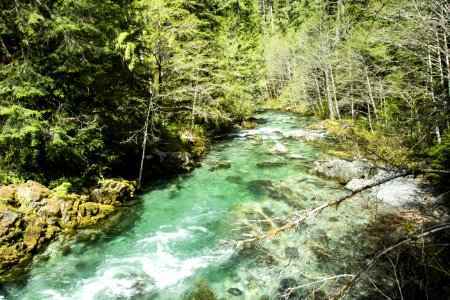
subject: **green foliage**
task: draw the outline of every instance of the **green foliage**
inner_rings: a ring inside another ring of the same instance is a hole
[[[66,195],[70,192],[72,188],[72,184],[68,182],[64,182],[62,183],[53,189],[54,192],[56,196],[61,197],[67,196]]]
[[[306,108],[321,118],[341,119],[352,118],[364,132],[360,138],[370,144],[369,151],[406,167],[412,159],[419,165],[422,155],[431,147],[437,150],[433,153],[434,161],[445,161],[445,156],[440,158],[440,151],[445,151],[445,145],[432,147],[442,136],[442,143],[446,144],[444,134],[450,123],[449,103],[450,95],[448,75],[449,63],[444,58],[450,55],[447,45],[449,25],[446,21],[450,15],[443,2],[418,0],[414,1],[401,0],[389,1],[303,1],[297,4],[305,6],[305,11],[297,11],[294,20],[281,12],[285,9],[292,9],[292,3],[273,1],[266,12],[264,35],[266,46],[267,81],[266,88],[268,96],[282,101],[284,106]],[[446,164],[434,163],[434,167],[449,168]]]
[[[441,143],[437,143],[429,149],[429,155],[432,160],[430,164],[433,168],[440,169],[450,170],[450,129],[447,129],[443,134]]]
[[[263,75],[262,52],[260,42],[260,20],[257,3],[252,0],[238,1],[123,0],[67,0],[57,1],[44,0],[31,3],[20,1],[5,3],[0,12],[0,50],[7,55],[0,56],[0,147],[3,155],[0,159],[0,180],[4,183],[19,180],[34,179],[55,186],[67,181],[77,188],[105,175],[137,177],[144,125],[149,114],[149,132],[148,146],[177,152],[193,146],[181,141],[180,135],[188,131],[203,146],[206,135],[223,129],[234,119],[241,119],[251,111],[260,92]],[[153,104],[148,115],[149,102]]]
[[[42,119],[42,114],[36,111],[26,109],[20,106],[15,105],[10,107],[0,107],[0,122],[1,126],[0,137],[0,149],[3,155],[0,158],[0,165],[2,168],[2,174],[4,178],[8,177],[7,173],[11,172],[20,178],[26,170],[34,170],[39,166],[40,151],[45,133],[45,123]],[[5,178],[3,181],[7,181]]]

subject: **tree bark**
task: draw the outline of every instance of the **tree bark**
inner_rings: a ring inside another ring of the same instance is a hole
[[[139,174],[138,181],[138,188],[142,187],[141,186],[143,173],[145,157],[147,141],[148,139],[148,129],[151,117],[151,123],[153,123],[153,117],[152,113],[153,109],[153,92],[151,80],[149,80],[149,99],[147,113],[144,128],[144,136],[142,146],[142,154],[141,158]]]

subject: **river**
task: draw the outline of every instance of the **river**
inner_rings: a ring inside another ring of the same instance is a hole
[[[63,238],[51,244],[45,252],[37,257],[29,274],[23,281],[5,286],[0,290],[1,299],[137,299],[213,299],[206,297],[212,293],[219,299],[276,299],[291,286],[306,285],[323,277],[346,273],[351,267],[350,258],[370,250],[369,244],[362,242],[360,229],[369,219],[358,208],[361,204],[354,200],[343,204],[337,209],[328,210],[309,223],[251,249],[237,250],[230,247],[217,247],[221,240],[237,239],[243,234],[261,232],[283,224],[282,220],[255,223],[250,220],[271,219],[298,210],[309,209],[346,193],[336,181],[321,178],[308,171],[314,161],[327,156],[334,144],[319,134],[317,141],[309,142],[297,137],[303,135],[309,122],[307,117],[291,113],[265,111],[256,115],[261,120],[255,129],[242,131],[216,143],[194,172],[171,179],[157,181],[145,189],[140,198],[140,203],[121,218],[120,222],[104,231],[93,229],[80,230],[76,236]],[[289,150],[285,155],[269,150],[279,141]],[[300,293],[312,293],[310,287],[318,287],[314,285],[300,291],[293,291],[290,297],[300,297]]]

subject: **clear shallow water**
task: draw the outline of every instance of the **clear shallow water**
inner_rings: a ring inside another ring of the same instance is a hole
[[[369,248],[358,241],[357,229],[369,220],[358,208],[359,202],[355,201],[344,204],[338,209],[332,209],[319,216],[312,226],[304,225],[273,240],[264,242],[255,249],[240,251],[216,246],[220,241],[238,238],[242,234],[255,234],[282,224],[275,221],[255,223],[249,220],[265,219],[283,215],[295,210],[311,208],[345,193],[335,181],[320,178],[307,172],[312,162],[326,155],[326,147],[333,147],[324,140],[311,144],[301,140],[285,137],[303,135],[308,118],[293,114],[276,112],[265,112],[258,116],[265,120],[257,128],[231,135],[229,139],[217,143],[198,168],[191,173],[174,179],[157,182],[146,189],[141,198],[143,202],[123,216],[120,222],[105,233],[94,229],[82,230],[75,237],[62,239],[52,244],[43,255],[39,256],[28,278],[22,282],[4,287],[0,294],[6,299],[184,299],[195,286],[207,286],[220,299],[258,299],[262,297],[277,298],[286,286],[307,284],[323,276],[344,272],[351,267],[342,256],[344,252],[349,257]],[[278,155],[270,152],[277,140],[290,150],[284,155]]]

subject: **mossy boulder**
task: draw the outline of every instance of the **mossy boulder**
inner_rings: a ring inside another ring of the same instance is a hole
[[[91,201],[97,203],[116,206],[120,206],[121,204],[133,199],[134,197],[135,189],[133,185],[129,181],[123,180],[117,180],[110,179],[106,180],[99,181],[100,188],[94,189],[91,193]]]
[[[20,211],[26,213],[30,213],[30,211],[34,210],[46,204],[45,199],[51,194],[51,190],[47,188],[43,185],[34,181],[30,180],[25,183],[17,186],[15,194],[15,199],[20,207]]]
[[[14,208],[6,206],[7,205],[0,205],[0,235],[3,236],[8,231],[10,227],[14,226],[19,217],[19,213]]]
[[[78,209],[77,223],[79,227],[94,225],[100,220],[105,218],[106,216],[115,211],[115,207],[111,205],[108,205],[91,202],[87,202],[80,205]]]
[[[252,121],[245,121],[241,122],[241,127],[244,129],[254,129],[257,125],[257,123]]]
[[[6,186],[1,186],[0,189],[0,203],[4,202],[4,204],[15,205],[16,201],[15,198],[16,190],[16,186],[14,185],[10,185]]]
[[[37,246],[40,238],[43,236],[45,231],[39,226],[30,225],[25,228],[24,235],[24,243],[27,247],[28,248],[33,248]]]
[[[31,260],[33,255],[43,250],[50,241],[62,231],[94,225],[115,211],[115,206],[128,206],[134,197],[134,187],[130,182],[123,180],[104,180],[99,183],[99,187],[88,196],[69,193],[70,185],[64,184],[52,190],[35,181],[30,181],[23,184],[0,187],[0,280],[13,280],[19,275],[21,268],[25,268]]]

